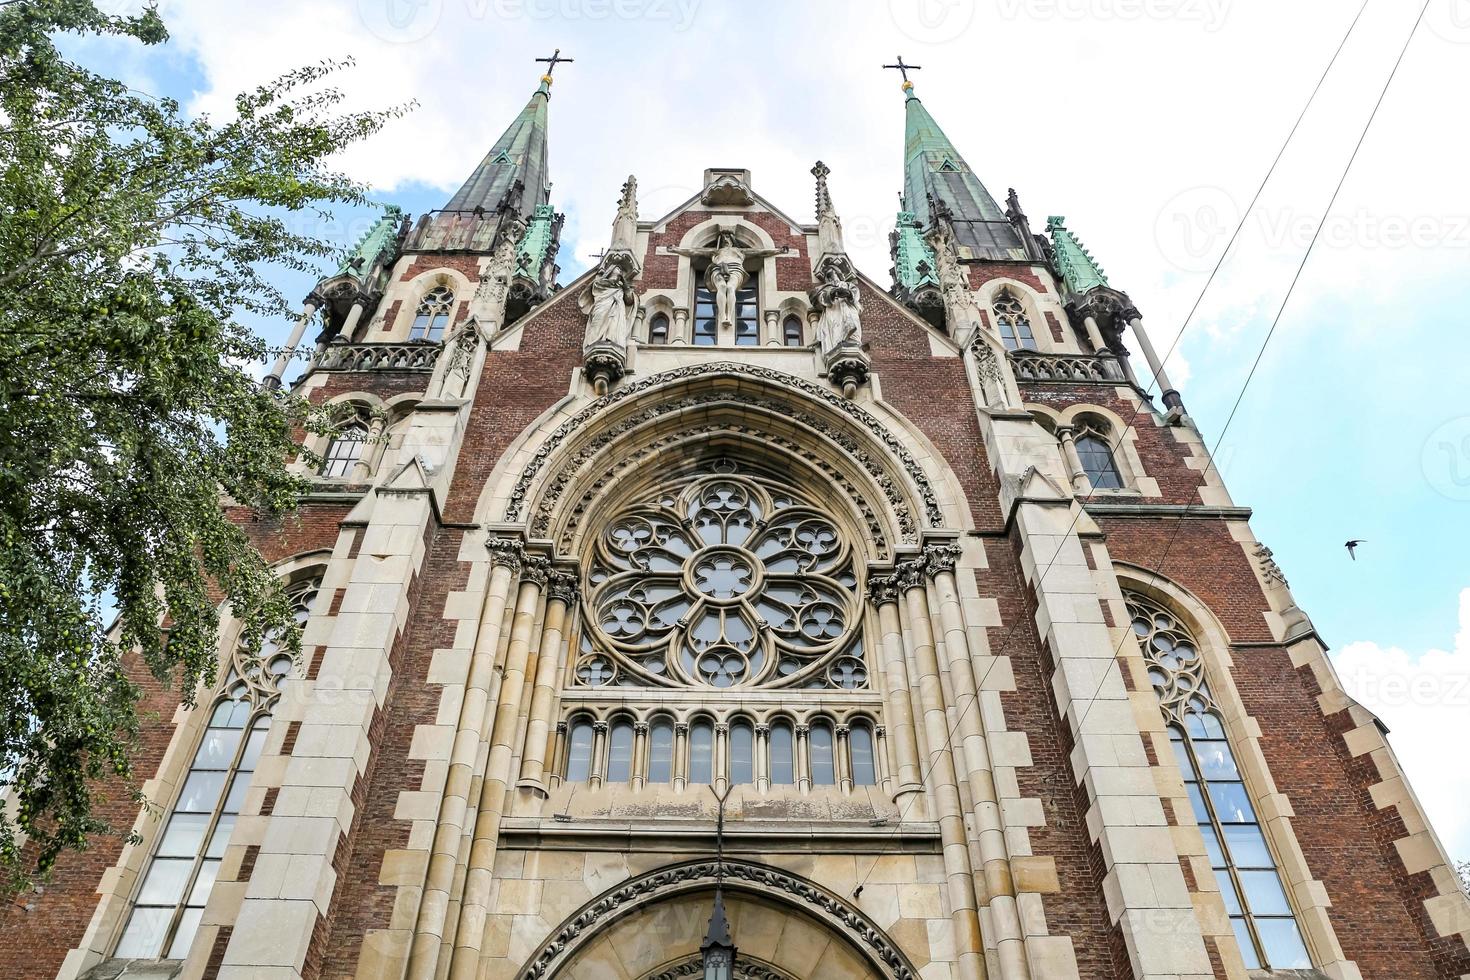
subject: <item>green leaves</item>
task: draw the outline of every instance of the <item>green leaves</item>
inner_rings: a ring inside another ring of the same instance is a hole
[[[339,95],[322,82],[343,66],[325,63],[292,72],[240,96],[235,119],[185,119],[175,101],[150,98],[65,59],[52,40],[60,32],[109,35],[157,45],[168,36],[155,11],[117,18],[82,0],[19,0],[0,11],[0,255],[0,788],[12,801],[0,812],[0,873],[7,887],[23,887],[62,853],[109,829],[94,811],[100,780],[119,779],[134,796],[140,683],[149,674],[188,703],[201,681],[213,682],[221,605],[226,604],[245,621],[244,643],[290,623],[290,608],[275,576],[242,530],[225,519],[222,499],[271,515],[291,510],[305,486],[283,464],[295,451],[292,433],[310,422],[300,400],[263,391],[239,365],[261,361],[265,345],[235,320],[238,311],[291,317],[290,304],[269,281],[273,266],[302,270],[334,250],[282,215],[363,201],[364,187],[331,169],[328,159],[346,145],[375,132],[401,111],[338,114]]]

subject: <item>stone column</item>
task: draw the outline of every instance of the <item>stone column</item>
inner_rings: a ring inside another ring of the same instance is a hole
[[[769,744],[770,725],[766,724],[757,724],[754,730],[754,764],[755,784],[757,792],[766,792],[770,789]]]
[[[380,416],[374,416],[371,420],[359,457],[355,462],[351,474],[351,482],[355,484],[364,484],[370,481],[373,471],[375,461],[385,425],[384,419]]]
[[[548,792],[545,768],[548,737],[551,728],[556,686],[564,668],[563,651],[563,638],[566,615],[575,602],[577,591],[577,578],[569,572],[553,570],[548,576],[548,598],[528,720],[526,741],[518,786],[532,791],[544,797]]]
[[[542,593],[548,578],[549,562],[543,557],[527,557],[516,600],[499,699],[494,714],[489,751],[475,825],[449,974],[455,980],[473,980],[478,971],[493,864],[510,775],[517,720],[525,686],[525,673],[532,641],[532,633]],[[415,975],[416,980],[432,980],[434,974]]]
[[[897,603],[897,589],[892,576],[869,575],[868,597],[878,608],[880,627],[882,656],[885,674],[888,720],[893,727],[895,759],[898,768],[897,785],[892,794],[894,801],[922,790],[910,695],[910,690]]]
[[[318,293],[311,293],[303,304],[302,311],[288,338],[284,347],[264,380],[265,387],[274,389],[281,387],[284,375],[292,355],[300,343],[313,314],[325,301]]]
[[[1172,409],[1182,409],[1182,399],[1179,393],[1172,385],[1144,327],[1140,314],[1135,310],[1131,310],[1127,313],[1129,325],[1148,363],[1162,394],[1162,400],[1165,406]]]
[[[647,752],[649,725],[645,722],[636,722],[634,726],[635,738],[633,749],[632,762],[631,783],[633,790],[641,790],[646,785],[647,763]]]
[[[955,700],[957,744],[965,764],[980,857],[983,887],[976,890],[983,897],[1004,980],[1029,980],[1030,972],[1005,835],[1004,819],[998,799],[992,763],[985,736],[973,659],[961,608],[955,570],[960,551],[958,544],[940,543],[926,547],[926,570],[932,581]]]
[[[676,345],[687,345],[693,343],[689,333],[690,310],[686,307],[676,307],[673,311],[672,330],[669,343]]]
[[[673,769],[673,787],[676,792],[681,792],[687,787],[687,778],[688,724],[681,722],[675,724],[675,735]]]
[[[496,537],[486,541],[492,565],[468,671],[434,839],[409,962],[409,976],[433,976],[441,946],[456,868],[460,860],[460,850],[484,726],[495,706],[491,691],[495,678],[494,668],[512,580],[520,571],[523,555],[519,541]]]
[[[1091,489],[1090,481],[1086,474],[1075,445],[1075,429],[1071,426],[1059,426],[1056,431],[1062,447],[1063,457],[1068,469],[1073,490],[1077,493],[1086,495]]]
[[[897,584],[904,596],[913,655],[919,672],[918,683],[929,753],[926,784],[938,818],[952,917],[957,968],[961,980],[981,980],[985,975],[974,879],[971,869],[967,831],[964,823],[953,757],[948,746],[949,732],[933,634],[930,622],[925,580],[926,562],[920,557],[901,562],[896,571]]]
[[[844,794],[850,794],[853,789],[853,780],[851,771],[849,737],[850,727],[846,725],[840,725],[835,728],[834,759],[834,767],[839,787]]]
[[[549,780],[551,789],[558,788],[564,781],[563,760],[566,754],[566,741],[568,733],[568,726],[565,720],[557,723],[555,730],[554,749],[551,759]]]
[[[892,783],[893,779],[888,757],[889,749],[886,726],[879,725],[874,728],[876,774],[879,786],[891,797],[893,793]]]
[[[764,324],[765,334],[761,341],[764,345],[777,346],[782,346],[784,342],[780,332],[779,311],[775,310],[765,310],[764,315]]]
[[[809,792],[811,786],[810,767],[808,754],[809,742],[809,725],[802,724],[795,727],[794,732],[795,736],[794,745],[796,777],[799,791],[804,794]]]
[[[593,725],[594,738],[591,753],[589,772],[589,789],[597,789],[602,786],[605,775],[606,752],[609,724],[602,721],[595,721]]]
[[[1095,353],[1099,354],[1108,353],[1110,350],[1102,336],[1095,317],[1089,315],[1084,317],[1084,323],[1085,331]]]
[[[366,296],[360,292],[355,298],[340,330],[340,335],[349,343],[353,341],[353,334],[365,310]]]
[[[716,793],[723,795],[728,787],[729,727],[727,723],[721,722],[714,725],[714,744],[712,756],[712,782]]]

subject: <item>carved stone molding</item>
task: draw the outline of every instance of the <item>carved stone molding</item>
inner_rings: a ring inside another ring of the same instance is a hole
[[[641,379],[595,399],[548,434],[513,486],[503,519],[519,521],[536,478],[552,458],[559,446],[577,433],[596,429],[595,417],[603,411],[662,385],[721,375],[732,375],[750,378],[797,391],[819,401],[868,431],[895,459],[920,493],[927,526],[941,526],[942,516],[937,495],[915,457],[879,419],[849,399],[821,385],[764,367],[733,362],[715,362],[686,366]],[[867,447],[811,412],[793,412],[790,403],[741,391],[707,391],[663,402],[618,425],[620,431],[653,418],[697,404],[728,402],[752,405],[780,412],[796,423],[812,428],[832,439],[865,468],[883,490],[901,525],[907,509],[901,493]],[[559,493],[565,486],[552,485],[545,491]],[[613,438],[602,432],[600,448]]]
[[[553,570],[548,575],[548,583],[547,588],[549,598],[561,602],[570,607],[576,602],[579,592],[579,586],[578,577],[574,574]]]
[[[918,980],[917,971],[886,934],[863,913],[806,880],[772,867],[727,860],[723,862],[709,860],[660,869],[623,883],[598,897],[565,921],[522,969],[518,980],[549,980],[588,939],[636,907],[688,892],[713,888],[719,879],[725,888],[791,903],[851,942],[887,980]]]
[[[896,603],[898,596],[897,582],[894,576],[870,576],[867,585],[868,598],[876,605],[881,605],[887,603]]]
[[[927,573],[931,578],[945,572],[954,573],[961,551],[959,545],[951,542],[929,544],[925,549],[924,556],[927,568]]]
[[[587,349],[584,354],[583,372],[599,396],[605,395],[625,374],[626,349],[610,343],[600,343]]]
[[[791,980],[790,975],[765,964],[749,962],[742,954],[737,954],[734,970],[734,980]],[[705,975],[702,957],[696,957],[674,967],[662,969],[647,976],[644,980],[679,980],[683,978],[701,978]]]
[[[749,186],[735,175],[730,173],[720,175],[704,188],[701,194],[701,203],[707,206],[730,206],[742,207],[754,204],[754,196]]]
[[[898,589],[903,592],[922,587],[925,579],[927,562],[922,556],[909,560],[900,562],[896,569],[896,578]]]
[[[515,539],[499,537],[492,537],[486,540],[486,547],[490,554],[492,563],[500,566],[509,568],[514,573],[520,571],[524,557],[521,543]]]
[[[544,589],[548,582],[551,573],[549,559],[538,556],[528,556],[523,559],[521,577],[523,582],[531,582]]]

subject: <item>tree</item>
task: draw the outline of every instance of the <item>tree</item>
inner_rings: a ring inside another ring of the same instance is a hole
[[[161,44],[168,34],[154,9],[129,18],[104,14],[89,0],[11,0],[0,5],[0,376],[0,794],[0,870],[6,888],[24,887],[49,870],[60,853],[109,828],[94,810],[99,787],[122,785],[140,801],[129,761],[137,744],[140,680],[149,674],[189,703],[198,684],[214,677],[221,601],[246,622],[242,643],[257,644],[268,630],[296,646],[283,589],[251,542],[221,511],[222,498],[272,514],[290,511],[305,485],[284,466],[308,412],[298,400],[262,389],[242,367],[267,356],[263,342],[235,319],[241,310],[270,317],[291,312],[267,276],[282,269],[310,270],[333,250],[326,241],[295,229],[331,217],[324,207],[364,202],[364,188],[330,168],[329,157],[403,111],[345,113],[325,79],[342,66],[328,63],[292,72],[238,97],[229,121],[189,118],[175,101],[142,95],[71,60],[57,47],[57,36],[109,37],[118,43]]]

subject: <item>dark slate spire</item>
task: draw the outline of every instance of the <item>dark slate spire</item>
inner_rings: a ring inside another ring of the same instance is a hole
[[[529,221],[536,207],[549,204],[547,132],[549,92],[552,79],[549,74],[542,76],[539,86],[527,104],[445,207],[446,211],[495,211],[505,202]]]
[[[959,256],[964,259],[1027,260],[1027,250],[1002,209],[915,94],[913,83],[906,80],[902,87],[906,97],[905,166],[902,212],[913,230],[927,232],[942,220],[952,225]],[[904,262],[898,261],[899,273],[905,274]]]

